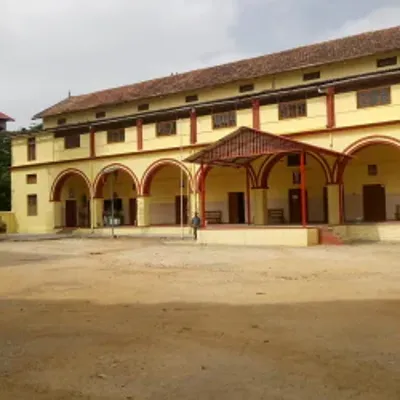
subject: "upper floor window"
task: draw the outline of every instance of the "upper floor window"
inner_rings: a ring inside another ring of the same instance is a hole
[[[123,128],[119,128],[121,129],[115,129],[107,131],[107,142],[110,143],[116,143],[125,142],[125,129]]]
[[[37,208],[37,195],[35,194],[31,194],[27,196],[27,215],[30,216],[37,216],[38,212]]]
[[[298,101],[279,103],[279,119],[284,119],[304,117],[307,116],[307,105],[306,100],[300,100]]]
[[[36,138],[34,137],[29,137],[27,141],[27,157],[28,161],[32,161],[36,160]]]
[[[190,95],[186,96],[185,101],[187,102],[185,103],[194,102],[198,101],[198,95],[196,94],[194,95]]]
[[[239,87],[239,92],[242,93],[252,91],[254,90],[254,84],[245,84],[240,86]]]
[[[35,174],[27,174],[26,177],[26,183],[29,184],[36,184],[37,182],[37,175]]]
[[[65,125],[67,121],[67,119],[65,118],[60,118],[57,120],[57,124],[60,125]]]
[[[390,87],[382,87],[380,88],[375,88],[359,91],[357,93],[357,108],[364,108],[377,106],[391,104],[391,92]]]
[[[95,115],[96,119],[98,119],[105,118],[106,116],[106,112],[104,111],[98,111],[98,113],[97,111]]]
[[[397,56],[393,56],[393,57],[384,58],[380,59],[377,60],[377,68],[381,68],[391,66],[397,65]]]
[[[80,135],[78,134],[72,134],[74,135],[65,136],[64,139],[64,148],[67,149],[79,148],[80,146]]]
[[[149,104],[147,103],[142,103],[144,104],[139,104],[137,108],[138,108],[138,111],[145,111],[149,110]]]
[[[311,72],[303,74],[303,81],[307,81],[320,79],[321,76],[320,71],[313,71],[315,72]]]
[[[232,127],[236,126],[237,123],[236,118],[236,110],[232,110],[230,111],[214,114],[212,116],[212,121],[213,129]]]
[[[166,136],[175,135],[177,130],[176,121],[174,120],[172,121],[165,121],[157,122],[156,127],[156,132],[157,136]]]

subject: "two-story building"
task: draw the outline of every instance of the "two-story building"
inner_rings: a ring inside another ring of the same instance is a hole
[[[199,212],[205,226],[199,239],[203,242],[310,244],[318,242],[320,226],[331,225],[344,235],[373,238],[400,238],[400,224],[382,222],[400,220],[400,178],[399,174],[400,118],[400,26],[298,48],[282,52],[78,96],[71,96],[34,116],[43,119],[44,131],[15,137],[12,144],[12,203],[19,232],[49,232],[63,227],[92,229],[101,232],[111,223],[110,216],[113,207],[119,232],[161,235],[179,234],[195,212]]]

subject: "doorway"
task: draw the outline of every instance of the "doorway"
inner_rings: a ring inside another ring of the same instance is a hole
[[[375,184],[371,185],[363,185],[363,214],[365,222],[381,222],[386,220],[386,198],[385,187],[380,184]]]
[[[135,198],[130,198],[129,201],[129,225],[134,226],[136,225],[137,217],[137,199]]]
[[[77,201],[75,200],[66,200],[65,207],[65,226],[68,227],[77,227]]]
[[[289,189],[288,198],[289,196],[289,222],[292,224],[302,224],[302,206],[301,193],[301,189]],[[306,220],[308,223],[308,194],[306,190],[306,212],[307,210]]]
[[[183,217],[183,221],[182,224],[187,226],[188,222],[188,200],[187,196],[176,196],[175,199],[175,220],[177,225],[181,225],[181,216]],[[181,210],[181,205],[182,207],[182,213]]]
[[[245,224],[245,196],[244,192],[230,192],[228,195],[229,218],[229,224]]]

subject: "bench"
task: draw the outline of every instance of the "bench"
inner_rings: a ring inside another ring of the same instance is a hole
[[[284,216],[284,209],[269,209],[268,212],[268,224],[274,225],[284,224],[285,221]]]
[[[205,218],[208,224],[222,224],[222,212],[220,211],[206,211],[205,214]]]

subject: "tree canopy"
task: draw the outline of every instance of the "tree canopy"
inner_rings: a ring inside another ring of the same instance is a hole
[[[11,211],[11,179],[9,167],[11,166],[11,140],[10,135],[6,132],[1,132],[0,135],[0,211]]]

